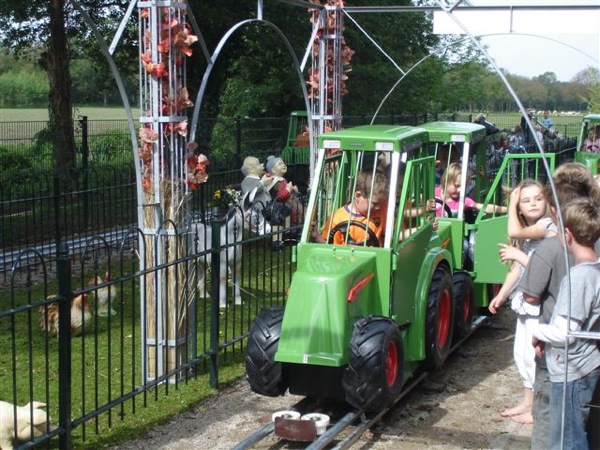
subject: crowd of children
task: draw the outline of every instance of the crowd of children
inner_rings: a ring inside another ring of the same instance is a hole
[[[526,390],[522,404],[500,413],[520,423],[533,423],[531,449],[581,449],[598,448],[599,443],[594,432],[590,415],[600,371],[600,351],[593,337],[571,337],[568,333],[600,331],[600,265],[596,251],[600,235],[600,190],[588,169],[580,163],[568,163],[560,166],[553,175],[554,193],[548,185],[541,192],[537,186],[533,191],[538,199],[537,210],[548,203],[550,216],[557,224],[557,211],[561,209],[564,229],[556,234],[544,214],[532,208],[533,215],[519,224],[515,219],[515,212],[527,213],[524,208],[531,207],[531,194],[528,207],[522,204],[527,199],[525,187],[514,190],[509,207],[509,235],[537,241],[534,249],[528,247],[526,258],[504,245],[500,257],[517,262],[521,269],[515,278],[507,277],[507,284],[516,288],[511,306],[517,311],[518,322],[515,337],[515,359]],[[504,288],[490,303],[490,312],[495,313],[500,305],[506,301],[508,288]]]

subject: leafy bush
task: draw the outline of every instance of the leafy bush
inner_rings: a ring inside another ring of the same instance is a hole
[[[116,130],[110,130],[103,134],[98,136],[90,136],[89,141],[90,161],[101,164],[114,163],[130,162],[133,157],[131,142],[129,134]]]
[[[15,151],[5,147],[0,147],[0,172],[5,174],[9,171],[15,171],[26,170],[31,169],[32,166],[30,158],[26,154],[20,153],[15,152]]]

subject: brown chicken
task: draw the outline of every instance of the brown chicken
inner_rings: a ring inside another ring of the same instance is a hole
[[[73,299],[71,305],[71,336],[78,336],[82,333],[83,329],[90,321],[92,317],[87,300],[87,294],[81,294]],[[44,305],[39,308],[41,316],[39,322],[40,328],[53,336],[58,336],[59,317],[58,302],[54,302],[46,306]],[[57,297],[53,295],[48,297],[49,301]]]
[[[117,291],[115,285],[108,285],[106,286],[97,288],[93,291],[96,301],[95,307],[99,317],[115,316],[118,313],[110,306],[116,301]],[[98,286],[98,285],[111,280],[108,271],[103,279],[99,276],[91,278],[88,284],[91,286]]]

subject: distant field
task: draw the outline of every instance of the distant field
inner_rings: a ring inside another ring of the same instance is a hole
[[[20,147],[30,145],[37,134],[45,129],[48,121],[48,110],[43,108],[31,109],[20,109],[0,108],[0,146],[9,147]],[[121,108],[80,107],[75,109],[73,115],[76,125],[76,133],[80,133],[79,120],[82,116],[87,116],[90,123],[89,131],[90,135],[98,135],[105,132],[127,133],[127,127],[125,110]],[[139,111],[136,107],[132,112],[135,127],[139,122]]]
[[[46,108],[32,109],[22,109],[0,108],[0,122],[13,122],[48,121],[48,111]],[[87,116],[89,120],[119,120],[126,119],[125,108],[115,107],[106,108],[98,107],[78,107],[74,109],[73,117],[76,119],[82,116]],[[139,111],[136,107],[132,112],[134,120],[139,117]]]
[[[30,109],[22,109],[0,108],[0,131],[0,144],[6,145],[13,144],[23,139],[28,140],[44,128],[48,119],[48,112],[46,108]],[[112,107],[108,108],[98,107],[76,107],[73,116],[76,121],[82,116],[87,116],[90,121],[94,122],[90,129],[90,133],[97,133],[103,130],[124,130],[127,126],[121,122],[126,119],[125,109],[121,107]],[[582,115],[560,114],[556,113],[551,115],[557,131],[568,137],[576,137],[579,132]],[[520,114],[515,112],[509,113],[500,113],[490,112],[486,114],[487,120],[493,123],[502,130],[509,132],[514,126],[520,122]],[[138,124],[139,114],[139,109],[135,107],[132,111],[134,124]],[[537,118],[541,120],[541,115]],[[473,117],[477,116],[474,112]]]
[[[567,137],[577,137],[579,132],[583,115],[563,114],[557,114],[559,113],[550,115],[552,119],[556,130],[560,132]],[[495,125],[502,130],[506,131],[510,131],[512,127],[520,123],[521,117],[520,113],[498,113],[490,112],[486,114],[487,120]],[[537,118],[541,121],[542,115],[540,113]]]

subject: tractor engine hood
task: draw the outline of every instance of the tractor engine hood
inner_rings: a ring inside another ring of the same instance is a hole
[[[369,313],[374,298],[377,294],[376,257],[372,248],[368,252],[356,247],[337,247],[332,251],[331,247],[315,247],[303,249],[303,258],[298,258],[298,266],[291,283],[282,324],[280,339],[275,357],[278,362],[319,365],[337,367],[348,363],[348,347],[354,322],[361,316]]]

